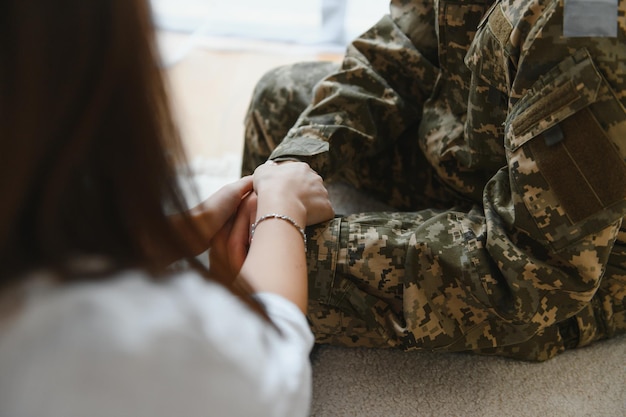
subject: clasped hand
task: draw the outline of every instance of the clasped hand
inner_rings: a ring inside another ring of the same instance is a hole
[[[304,162],[287,162],[279,163],[269,162],[258,167],[252,176],[245,177],[221,188],[202,203],[189,211],[202,240],[205,244],[203,250],[210,247],[210,269],[212,274],[217,274],[234,279],[239,272],[246,258],[250,241],[250,226],[260,216],[271,212],[290,216],[303,226],[319,223],[330,219],[335,215],[325,187],[322,178]],[[257,207],[262,207],[263,213],[257,213]]]

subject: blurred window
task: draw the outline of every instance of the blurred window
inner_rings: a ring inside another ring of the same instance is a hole
[[[223,36],[271,41],[288,42],[306,45],[344,46],[352,39],[370,27],[388,11],[389,0],[195,0],[151,0],[159,29],[181,32],[193,33],[211,36]]]

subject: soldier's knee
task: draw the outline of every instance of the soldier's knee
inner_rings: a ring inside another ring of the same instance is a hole
[[[288,66],[280,66],[271,69],[263,74],[256,84],[254,88],[250,105],[250,110],[267,105],[268,101],[275,101],[276,92],[283,88],[285,71]]]
[[[318,82],[337,68],[338,64],[331,62],[314,61],[312,62],[300,62],[276,67],[266,72],[257,83],[254,90],[251,104],[251,108],[258,109],[271,109],[271,111],[288,111],[296,116],[310,104],[315,86]]]

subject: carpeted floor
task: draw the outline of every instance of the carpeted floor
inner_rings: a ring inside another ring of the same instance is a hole
[[[500,358],[461,354],[422,352],[404,352],[393,350],[349,349],[326,346],[318,346],[312,354],[313,372],[313,402],[311,415],[315,417],[453,417],[545,416],[550,417],[626,417],[626,337],[621,337],[584,348],[570,351],[544,363],[528,363]],[[240,158],[236,155],[228,155],[220,160],[196,159],[191,165],[199,185],[198,199],[204,198],[220,186],[238,177]],[[343,185],[335,185],[330,189],[336,212],[346,214],[362,208],[366,210],[377,210],[386,208]]]
[[[313,354],[314,377],[312,417],[338,417],[342,416],[377,417],[457,416],[462,417],[538,416],[555,417],[601,416],[612,417],[626,416],[626,338],[622,337],[581,349],[569,351],[549,361],[541,363],[528,363],[500,358],[462,354],[354,349],[319,347]]]

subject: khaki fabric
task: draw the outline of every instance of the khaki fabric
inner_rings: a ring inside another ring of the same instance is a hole
[[[546,360],[565,350],[625,332],[624,299],[626,295],[626,113],[626,0],[618,2],[617,37],[566,37],[563,30],[564,12],[562,0],[504,0],[495,2],[458,0],[392,0],[389,13],[348,47],[342,64],[306,63],[276,69],[259,82],[247,117],[243,172],[249,173],[267,158],[305,160],[328,181],[343,180],[396,208],[396,212],[354,214],[309,228],[310,321],[319,342],[343,345],[479,352],[532,360]]]

